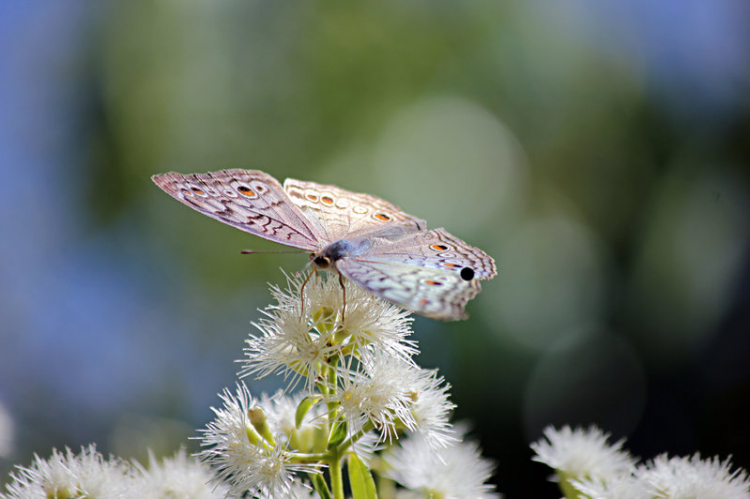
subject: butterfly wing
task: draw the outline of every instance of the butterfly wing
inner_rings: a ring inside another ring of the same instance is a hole
[[[392,235],[386,233],[387,226],[382,231],[386,237],[382,237],[375,231],[368,235],[367,239],[370,243],[363,252],[343,256],[336,264],[337,270],[353,282],[380,297],[425,316],[445,320],[458,320],[466,317],[464,307],[481,289],[479,281],[492,278],[496,273],[494,260],[479,249],[471,246],[441,229],[429,231],[415,231],[397,239],[388,239]]]
[[[298,207],[292,203],[279,182],[268,174],[260,171],[235,169],[203,174],[192,174],[186,175],[172,172],[153,176],[152,180],[165,192],[182,203],[210,217],[244,231],[281,244],[310,251],[315,251],[329,242],[321,232],[319,227],[302,214]]]
[[[337,269],[348,279],[379,297],[427,317],[443,320],[459,320],[467,317],[463,307],[480,292],[481,288],[478,280],[474,279],[468,281],[461,278],[459,273],[446,270],[419,266],[408,263],[360,258],[345,258],[337,262]]]
[[[496,268],[494,260],[481,250],[470,245],[441,228],[427,231],[416,231],[390,243],[373,245],[368,253],[368,257],[383,260],[404,262],[419,266],[446,270],[457,273],[467,280],[475,279],[484,280],[493,278],[496,274]],[[377,233],[370,237],[377,238]]]
[[[284,181],[284,189],[289,198],[318,228],[328,241],[334,241],[345,238],[348,234],[375,226],[396,222],[412,224],[415,229],[426,229],[425,221],[405,213],[394,205],[375,196],[347,191],[332,185],[327,185],[290,179]]]

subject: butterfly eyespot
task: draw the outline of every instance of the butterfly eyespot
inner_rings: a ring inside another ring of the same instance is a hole
[[[368,210],[366,207],[359,205],[352,207],[352,211],[357,214],[365,214],[369,211]]]
[[[318,201],[318,196],[314,194],[309,193],[305,196],[309,201],[316,202]]]
[[[390,221],[391,219],[392,218],[388,215],[383,213],[377,213],[379,214],[375,214],[374,217],[382,221]]]
[[[458,268],[461,266],[456,264],[450,263],[444,263],[444,266],[451,268]]]
[[[429,285],[435,286],[439,286],[443,284],[443,283],[438,281],[432,280],[426,280],[425,283]]]
[[[191,187],[191,190],[195,193],[204,197],[205,193],[204,191],[197,187]]]
[[[258,196],[257,193],[250,188],[244,185],[241,185],[237,187],[237,189],[241,194],[247,197],[254,198]]]
[[[330,206],[334,204],[334,200],[332,197],[325,195],[323,196],[321,196],[320,201],[324,204]]]
[[[465,267],[461,269],[460,274],[461,278],[467,281],[469,281],[474,277],[475,273],[473,269],[469,267]]]
[[[433,250],[440,251],[447,250],[448,248],[448,246],[441,244],[434,244],[430,246]]]

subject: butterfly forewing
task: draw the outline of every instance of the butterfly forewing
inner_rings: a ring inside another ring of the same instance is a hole
[[[411,224],[416,230],[423,230],[426,226],[425,222],[404,212],[394,205],[375,196],[347,191],[332,185],[327,185],[290,179],[284,181],[284,188],[291,201],[305,213],[313,222],[318,224],[328,240],[333,241],[341,239],[354,232],[380,225],[396,222],[403,222]]]
[[[264,172],[244,170],[227,170],[212,173],[185,175],[173,172],[152,176],[153,182],[171,196],[186,205],[208,216],[247,232],[285,245],[310,251],[314,251],[330,242],[320,232],[318,227],[311,223],[289,199],[278,181]]]

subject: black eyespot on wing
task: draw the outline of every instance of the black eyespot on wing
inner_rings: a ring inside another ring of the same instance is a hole
[[[469,267],[465,267],[461,269],[460,274],[461,278],[467,281],[469,281],[474,278],[475,273],[473,269]]]

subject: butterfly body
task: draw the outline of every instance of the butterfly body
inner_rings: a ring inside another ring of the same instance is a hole
[[[157,174],[152,178],[158,186],[177,200],[206,215],[247,232],[289,246],[309,251],[311,264],[317,269],[335,272],[376,295],[426,316],[446,320],[465,318],[464,306],[481,290],[479,281],[492,278],[496,273],[493,259],[480,250],[469,245],[441,229],[427,230],[425,222],[374,196],[346,191],[335,186],[287,179],[283,186],[270,175],[259,171],[235,169],[209,173],[185,175],[176,173]]]

